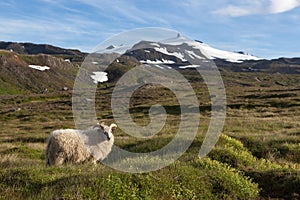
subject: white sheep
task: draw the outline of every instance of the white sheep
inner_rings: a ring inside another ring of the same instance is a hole
[[[56,130],[51,133],[48,139],[46,150],[46,165],[61,165],[68,162],[73,163],[82,163],[91,159],[94,164],[99,160],[103,160],[111,152],[112,146],[114,142],[113,129],[118,126],[112,123],[109,127],[103,123],[102,124],[89,128],[91,129],[86,130],[66,129]]]

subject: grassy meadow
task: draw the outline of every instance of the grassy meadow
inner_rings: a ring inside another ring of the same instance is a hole
[[[190,80],[200,102],[201,120],[196,138],[186,153],[171,165],[157,171],[147,173],[133,174],[119,172],[99,163],[95,166],[89,163],[78,165],[69,164],[59,167],[46,167],[44,154],[47,137],[52,130],[63,128],[74,128],[71,97],[72,91],[63,91],[44,94],[16,94],[8,88],[1,87],[0,106],[0,199],[300,199],[300,75],[267,74],[263,73],[237,73],[222,71],[222,76],[225,84],[227,96],[227,115],[222,134],[217,144],[207,157],[200,159],[198,153],[207,130],[210,119],[210,99],[205,83],[199,78],[194,76],[192,71],[186,70],[185,75]],[[150,86],[136,91],[131,100],[130,109],[133,120],[140,125],[149,123],[148,110],[150,106],[159,103],[165,106],[168,114],[167,122],[161,132],[150,139],[139,139],[129,136],[118,128],[115,133],[115,145],[132,152],[150,152],[161,148],[172,140],[177,131],[180,120],[180,106],[172,92],[159,86]],[[113,117],[110,110],[110,95],[113,89],[113,83],[99,85],[97,92],[96,107],[99,120],[109,123],[113,122]]]

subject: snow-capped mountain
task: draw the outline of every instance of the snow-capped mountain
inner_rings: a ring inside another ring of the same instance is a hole
[[[261,72],[272,73],[295,74],[300,74],[300,58],[282,58],[270,60],[264,59],[242,52],[233,52],[221,50],[197,40],[191,40],[179,35],[176,37],[156,42],[150,41],[141,41],[131,46],[121,45],[110,46],[102,52],[107,53],[118,53],[121,57],[116,62],[120,62],[119,64],[127,65],[126,59],[132,58],[131,62],[138,64],[150,65],[155,67],[167,69],[170,68],[184,69],[191,68],[197,68],[203,66],[207,62],[213,60],[218,67],[235,72]],[[132,66],[133,63],[129,64]]]
[[[241,63],[245,61],[254,60],[260,60],[260,58],[247,54],[239,52],[231,52],[218,49],[212,47],[202,42],[188,39],[182,36],[178,35],[177,37],[157,42],[147,41],[141,41],[131,47],[124,48],[124,46],[109,46],[105,51],[105,53],[116,52],[114,53],[126,54],[134,57],[144,64],[163,64],[170,65],[185,66],[191,64],[195,60],[220,59],[229,62],[237,63]]]
[[[226,51],[217,49],[210,46],[206,44],[197,42],[193,42],[192,45],[196,48],[200,49],[201,52],[209,59],[216,59],[216,58],[225,60],[231,62],[236,62],[240,63],[246,60],[260,60],[260,58],[251,55],[232,52]]]
[[[179,35],[177,37],[162,41],[161,43],[165,44],[174,45],[181,45],[186,44],[191,47],[195,50],[200,50],[201,54],[205,56],[205,59],[222,59],[230,62],[234,62],[238,63],[242,62],[246,60],[260,60],[260,58],[247,54],[243,54],[239,53],[226,51],[214,48],[202,42],[195,40],[190,40],[186,38]],[[194,55],[194,51],[190,51],[191,56],[196,55]]]

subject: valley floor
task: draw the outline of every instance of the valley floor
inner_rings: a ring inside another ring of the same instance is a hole
[[[300,75],[290,75],[255,73],[231,73],[224,71],[223,76],[227,94],[227,115],[223,133],[214,149],[206,157],[201,159],[197,156],[210,120],[210,104],[208,92],[203,83],[196,81],[192,83],[200,102],[201,120],[196,138],[186,153],[170,166],[154,172],[138,174],[129,174],[116,171],[99,163],[95,166],[88,163],[76,166],[68,165],[61,167],[46,167],[44,152],[48,135],[53,130],[63,128],[74,128],[71,99],[73,94],[69,91],[63,91],[46,94],[11,95],[0,95],[0,199],[273,199],[300,199]],[[161,148],[172,140],[180,121],[180,108],[172,93],[168,90],[150,87],[143,90],[137,91],[132,98],[131,109],[132,117],[136,123],[143,124],[149,123],[148,110],[151,105],[158,103],[168,106],[167,113],[169,113],[166,125],[161,132],[150,139],[137,139],[129,136],[119,129],[115,133],[115,145],[132,152],[150,152]],[[98,87],[96,104],[98,118],[109,123],[114,121],[110,109],[110,94],[113,88],[108,85]]]

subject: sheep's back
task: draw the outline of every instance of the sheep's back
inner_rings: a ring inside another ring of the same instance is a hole
[[[66,157],[66,161],[69,161],[77,163],[82,162],[89,158],[90,154],[88,150],[85,146],[84,143],[81,138],[80,133],[76,130],[70,129],[67,129],[63,130],[57,130],[53,132],[52,131],[51,138],[52,136],[52,141],[56,147],[58,151],[58,152],[62,152],[64,153]]]

